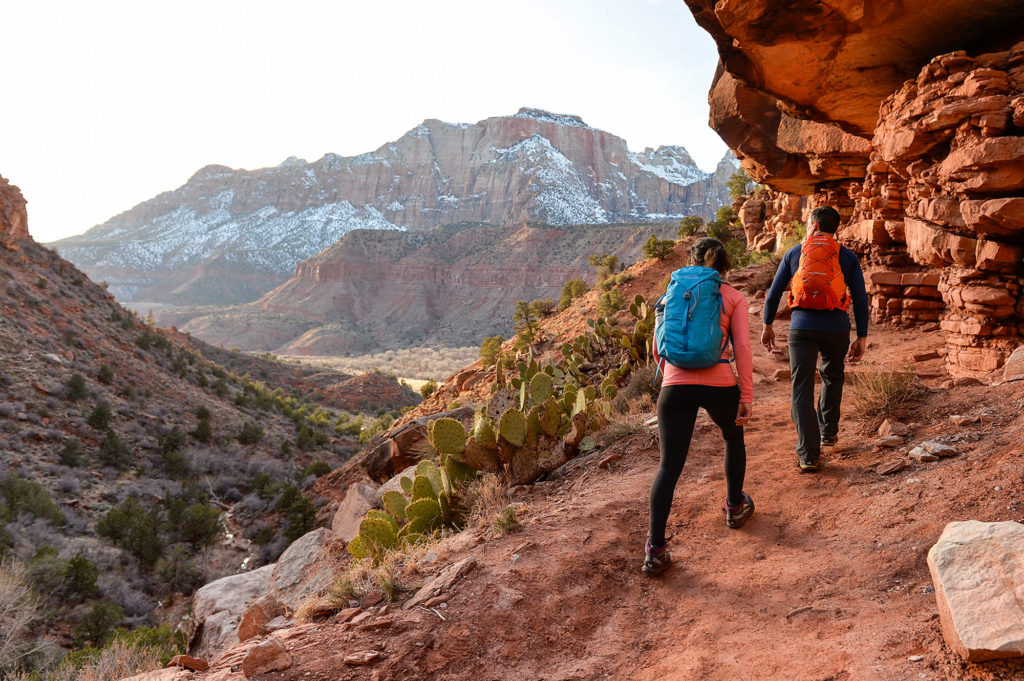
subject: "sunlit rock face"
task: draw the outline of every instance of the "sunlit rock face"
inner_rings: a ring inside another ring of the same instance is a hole
[[[700,25],[712,33],[722,60],[710,94],[711,124],[735,152],[752,177],[781,193],[801,198],[803,216],[816,205],[834,205],[844,219],[843,238],[861,255],[873,275],[868,278],[875,321],[940,324],[947,337],[949,370],[955,374],[985,374],[999,369],[1024,334],[1024,311],[1020,287],[1024,220],[1024,44],[1020,44],[1024,5],[1016,0],[975,3],[964,1],[827,2],[759,0],[686,0]],[[744,223],[750,244],[764,248],[778,241],[768,218],[758,233],[759,206],[747,208]]]

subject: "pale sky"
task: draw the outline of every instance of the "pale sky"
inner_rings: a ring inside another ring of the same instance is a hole
[[[674,144],[685,146],[703,170],[712,170],[727,148],[707,125],[707,95],[717,59],[711,38],[697,27],[683,0],[277,0],[127,1],[35,0],[3,4],[0,52],[4,72],[0,119],[0,173],[21,189],[28,202],[30,233],[42,243],[80,233],[160,193],[178,188],[201,166],[216,164],[249,169],[277,165],[291,155],[313,161],[330,152],[350,156],[374,150],[428,118],[467,123],[516,112],[522,105],[581,116],[588,124],[625,138],[631,150]]]

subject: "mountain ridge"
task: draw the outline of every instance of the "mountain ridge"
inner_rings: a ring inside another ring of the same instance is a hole
[[[299,262],[320,252],[354,229],[402,230],[472,223],[502,226],[535,223],[558,225],[656,221],[670,222],[693,213],[709,217],[728,200],[725,182],[737,166],[729,153],[711,174],[700,169],[682,146],[665,146],[632,153],[622,138],[588,126],[580,117],[524,108],[512,116],[492,117],[473,124],[453,124],[431,118],[375,150],[349,158],[330,153],[311,163],[293,156],[275,167],[247,170],[212,164],[199,169],[184,185],[139,204],[82,234],[51,244],[95,279],[106,281],[119,299],[186,305],[247,303],[289,279]]]

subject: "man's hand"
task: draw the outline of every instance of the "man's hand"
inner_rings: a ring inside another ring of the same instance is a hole
[[[735,425],[741,426],[745,425],[750,420],[752,413],[752,404],[741,402],[739,405],[737,417],[735,421]]]
[[[761,344],[771,353],[775,353],[774,339],[775,341],[775,332],[771,325],[765,325],[761,335]]]
[[[851,344],[847,358],[852,362],[859,361],[863,356],[867,348],[867,337],[859,337]]]

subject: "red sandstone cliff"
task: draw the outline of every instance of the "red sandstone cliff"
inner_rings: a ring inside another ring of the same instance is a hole
[[[0,176],[0,243],[6,247],[12,247],[17,240],[28,238],[26,202],[18,187],[10,184],[8,180]]]
[[[686,0],[698,21],[716,40],[722,61],[710,94],[711,122],[754,178],[779,192],[740,208],[750,245],[771,249],[790,216],[821,204],[835,205],[845,220],[843,236],[869,264],[874,320],[905,323],[940,322],[947,339],[949,369],[959,373],[985,373],[999,368],[1024,337],[1024,307],[1020,287],[1024,233],[1024,94],[1024,4],[1011,0],[976,3],[959,0],[865,3],[848,1]]]

